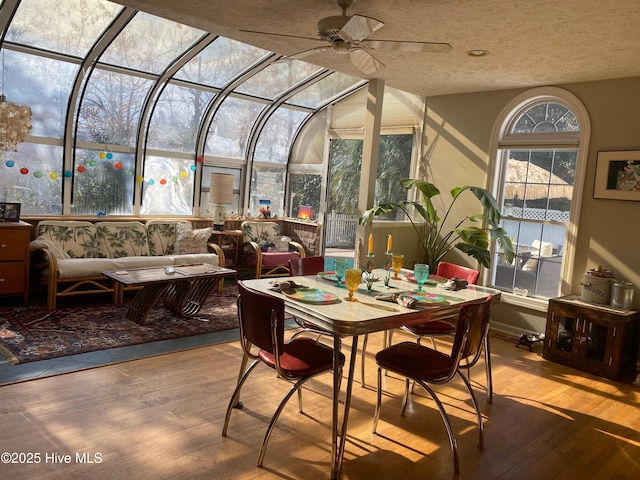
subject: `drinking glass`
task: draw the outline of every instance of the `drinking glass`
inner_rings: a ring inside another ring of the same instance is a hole
[[[402,268],[403,267],[404,255],[402,254],[394,254],[396,253],[392,254],[392,268],[394,272],[394,279],[399,280],[400,278],[398,274]]]
[[[425,264],[414,264],[414,276],[418,285],[417,292],[424,292],[423,287],[429,277],[429,265]]]
[[[337,286],[340,287],[342,279],[344,278],[347,267],[347,259],[343,258],[337,258],[334,262],[334,272],[337,279]]]
[[[361,282],[362,274],[359,268],[348,268],[345,273],[345,284],[348,291],[348,296],[345,300],[353,302],[357,302],[357,299],[353,298],[354,293],[358,287]]]

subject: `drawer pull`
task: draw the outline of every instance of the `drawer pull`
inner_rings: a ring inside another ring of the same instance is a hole
[[[1,246],[2,248],[6,248],[8,246],[6,244],[2,244]]]

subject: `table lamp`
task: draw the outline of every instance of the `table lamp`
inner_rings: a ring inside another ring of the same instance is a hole
[[[212,173],[210,180],[210,188],[208,198],[209,203],[213,204],[213,219],[214,229],[220,231],[224,230],[224,224],[226,216],[226,210],[225,205],[232,204],[233,202],[233,176],[225,174]]]

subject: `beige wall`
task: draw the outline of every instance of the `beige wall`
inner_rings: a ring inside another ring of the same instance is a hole
[[[593,189],[598,151],[613,150],[640,150],[640,78],[633,78],[565,85],[558,86],[574,94],[583,102],[591,121],[591,135],[580,219],[575,265],[571,281],[572,293],[581,294],[580,282],[586,270],[602,265],[614,271],[616,277],[640,286],[640,249],[637,244],[640,237],[640,202],[593,199]],[[506,104],[524,90],[512,90],[427,98],[427,122],[425,151],[423,161],[430,179],[442,189],[469,183],[484,186],[488,185],[489,147],[492,130],[498,114]],[[524,330],[544,331],[544,313],[522,310],[509,305],[500,305],[494,311],[495,320]],[[640,306],[640,293],[636,287],[635,306]]]

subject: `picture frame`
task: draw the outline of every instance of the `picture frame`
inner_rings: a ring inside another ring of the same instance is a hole
[[[0,222],[16,222],[20,220],[20,213],[21,203],[5,202],[0,202]]]
[[[606,151],[598,152],[596,170],[594,189],[594,198],[634,201],[640,201],[640,150],[635,151]]]

